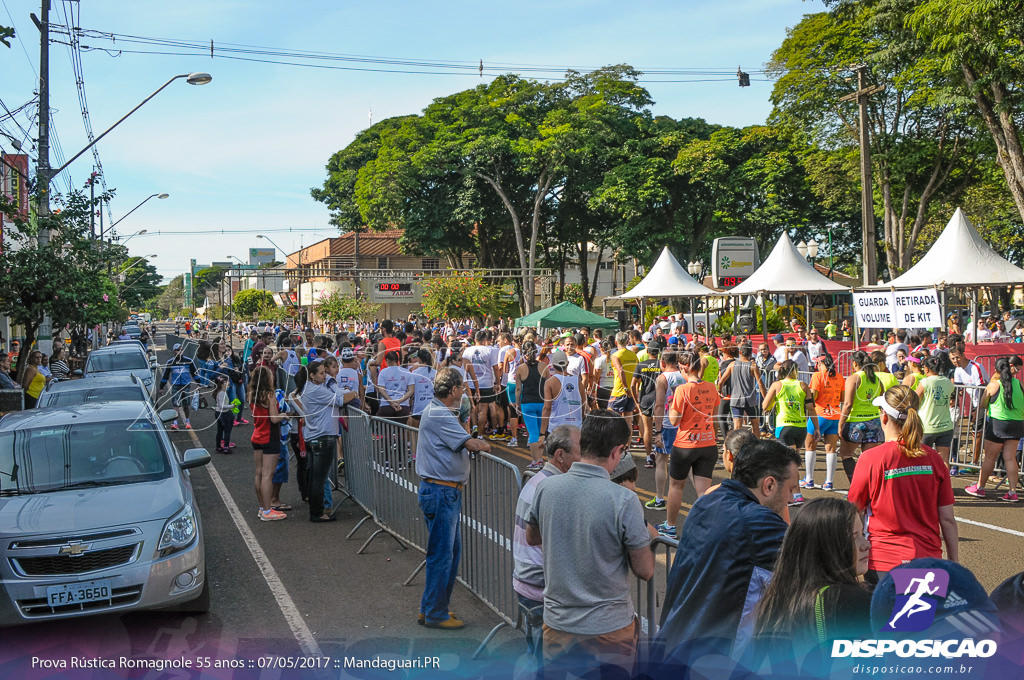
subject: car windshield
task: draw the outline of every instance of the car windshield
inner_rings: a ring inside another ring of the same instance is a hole
[[[138,387],[132,386],[113,387],[73,390],[51,393],[42,397],[39,402],[38,407],[51,407],[75,405],[87,403],[110,401],[145,401],[145,395]]]
[[[133,352],[108,352],[110,353],[90,354],[86,368],[86,373],[93,373],[114,371],[146,369],[150,367],[144,354]]]
[[[115,421],[100,423],[81,423],[12,431],[0,433],[0,495],[44,493],[68,489],[152,481],[171,477],[170,462],[154,425],[146,421]]]

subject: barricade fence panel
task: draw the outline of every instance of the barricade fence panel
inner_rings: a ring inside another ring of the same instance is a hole
[[[369,415],[359,410],[349,408],[346,413],[345,424],[341,433],[344,468],[344,490],[365,510],[372,515],[376,512],[374,505],[372,460],[370,454],[370,420]]]
[[[460,566],[460,580],[510,625],[515,625],[518,607],[512,581],[514,566],[512,542],[515,528],[515,510],[521,488],[520,470],[513,464],[486,453],[478,453],[472,462],[469,481],[464,489],[462,515],[462,542],[463,556]]]
[[[640,622],[642,643],[641,654],[648,654],[651,641],[657,636],[669,575],[678,545],[678,540],[660,536],[652,540],[651,547],[654,552],[655,562],[654,577],[647,582],[634,576],[635,586],[635,597],[634,606]]]
[[[371,481],[375,508],[374,517],[379,525],[405,542],[421,551],[425,551],[427,544],[427,529],[418,502],[419,478],[414,469],[416,429],[392,421],[374,417],[369,419],[370,430],[369,434]]]
[[[980,401],[986,386],[955,385],[951,408],[951,417],[954,425],[949,457],[950,465],[963,469],[976,470],[980,469],[984,445],[983,439],[988,413],[979,409]]]
[[[11,412],[24,410],[24,391],[21,389],[2,389],[0,392],[0,414]]]

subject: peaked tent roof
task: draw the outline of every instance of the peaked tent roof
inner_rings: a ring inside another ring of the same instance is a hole
[[[764,292],[779,293],[832,293],[849,292],[849,288],[831,280],[816,271],[808,261],[799,253],[787,234],[784,232],[769,256],[749,278],[727,292],[731,295],[751,295]]]
[[[655,263],[651,268],[649,272],[636,286],[626,293],[616,297],[620,299],[677,297],[696,297],[720,295],[720,293],[705,287],[693,279],[672,254],[666,246]]]
[[[529,315],[516,319],[514,327],[533,327],[540,326],[546,328],[578,328],[584,326],[590,326],[591,328],[618,329],[619,325],[617,321],[585,310],[570,302],[565,301],[554,306],[537,311]]]
[[[1019,268],[1000,256],[987,244],[961,210],[957,208],[947,225],[930,249],[919,262],[902,275],[892,281],[877,287],[890,288],[915,288],[939,286],[966,286],[1024,284],[1024,269]]]

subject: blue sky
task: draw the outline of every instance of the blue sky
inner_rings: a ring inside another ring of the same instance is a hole
[[[267,232],[271,238],[288,251],[335,234],[325,207],[310,198],[309,189],[323,183],[327,159],[367,126],[370,108],[375,120],[418,112],[434,98],[477,85],[478,75],[425,75],[334,70],[237,61],[200,55],[178,56],[91,51],[81,56],[92,127],[97,135],[175,74],[208,71],[214,82],[198,88],[177,80],[98,144],[107,184],[118,191],[110,207],[115,221],[152,193],[169,192],[168,200],[151,200],[117,226],[123,236],[147,229],[127,244],[133,256],[159,255],[153,262],[167,278],[187,271],[190,257],[203,263],[247,256],[248,248],[270,245],[254,236],[266,230],[295,229],[294,233]],[[561,66],[583,69],[624,62],[639,68],[760,69],[802,15],[822,10],[821,3],[796,0],[734,0],[728,3],[642,0],[629,3],[576,0],[561,2],[312,2],[290,5],[262,0],[179,0],[169,3],[86,0],[73,4],[52,0],[51,23],[65,23],[64,8],[80,5],[76,22],[81,28],[132,36],[208,41],[231,43],[295,50],[426,60]],[[739,126],[762,123],[770,110],[771,84],[752,72],[752,87],[740,89],[734,77],[720,82],[644,83],[655,99],[654,113]],[[0,99],[11,110],[29,100],[37,86],[39,35],[27,15],[40,12],[39,2],[1,0],[0,24],[16,26],[18,37],[10,49],[0,48]],[[51,103],[58,140],[67,158],[87,144],[67,47],[51,45]],[[81,186],[93,168],[88,152],[69,167],[71,186]],[[127,50],[157,48],[83,37],[82,45]],[[8,119],[0,129],[19,138],[25,134]],[[11,144],[0,135],[0,147],[9,152]],[[30,120],[20,115],[16,119],[27,129]],[[55,186],[67,190],[63,174]],[[221,229],[247,233],[216,234]]]

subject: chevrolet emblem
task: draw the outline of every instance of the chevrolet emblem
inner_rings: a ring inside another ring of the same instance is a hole
[[[85,544],[79,541],[71,541],[66,545],[61,547],[59,551],[59,555],[80,556],[90,549],[90,544]]]

